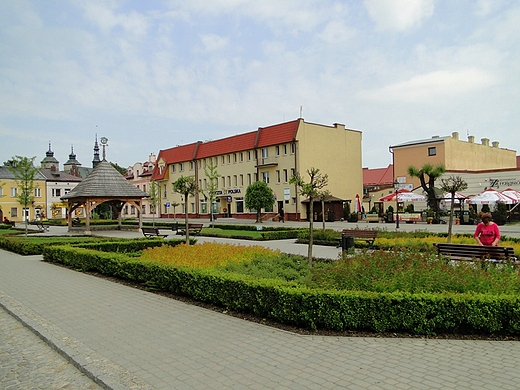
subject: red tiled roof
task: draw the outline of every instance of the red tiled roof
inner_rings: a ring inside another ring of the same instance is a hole
[[[385,168],[374,168],[376,169],[363,168],[363,186],[388,185],[393,185],[393,167],[391,163]]]
[[[256,137],[256,131],[255,131],[233,136],[213,141],[204,142],[200,146],[197,154],[197,158],[200,159],[224,154],[234,152],[249,150],[254,148],[254,144]]]
[[[260,148],[263,147],[291,142],[295,140],[299,124],[301,119],[298,119],[293,121],[279,124],[263,128],[258,128],[258,141],[256,147]]]

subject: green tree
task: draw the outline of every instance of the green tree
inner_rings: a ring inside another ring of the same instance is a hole
[[[125,175],[127,173],[127,169],[120,166],[116,163],[110,162],[110,163],[117,171],[123,175]]]
[[[321,202],[322,214],[322,230],[324,234],[326,229],[326,223],[325,225],[326,220],[325,213],[325,201],[327,201],[332,195],[329,190],[324,190],[319,192],[318,196]]]
[[[19,190],[17,197],[18,202],[22,205],[25,212],[34,201],[34,191],[37,187],[34,182],[39,169],[34,166],[34,161],[36,157],[31,158],[19,156],[12,157],[11,163],[8,167],[14,176],[15,177],[15,181]],[[25,218],[25,234],[27,237],[28,227],[28,218]]]
[[[155,180],[150,181],[149,194],[149,201],[151,209],[152,215],[152,222],[154,228],[155,226],[155,217],[160,200],[160,187]]]
[[[309,200],[309,213],[308,217],[309,221],[309,234],[308,257],[309,266],[312,266],[313,231],[313,199],[319,196],[321,190],[328,185],[328,174],[323,175],[318,168],[311,167],[313,168],[307,170],[310,179],[308,183],[304,181],[300,174],[297,173],[291,177],[289,183],[296,185],[299,194]]]
[[[445,193],[449,193],[451,196],[451,200],[450,213],[448,227],[448,231],[447,242],[449,243],[451,242],[452,234],[453,219],[455,199],[455,193],[467,189],[468,185],[460,176],[449,176],[451,177],[441,179],[441,185],[440,189]]]
[[[188,200],[190,195],[193,196],[197,193],[198,189],[197,184],[194,177],[190,176],[191,177],[180,176],[173,184],[173,188],[174,192],[180,193],[184,196],[185,210],[186,244],[190,245],[189,244],[188,213]]]
[[[434,166],[428,163],[423,165],[421,169],[419,169],[413,166],[408,167],[408,176],[419,178],[421,186],[427,195],[427,199],[428,205],[434,210],[435,218],[438,222],[440,213],[439,200],[436,193],[435,184],[435,180],[441,176],[445,173],[445,167],[442,163]]]
[[[256,210],[256,223],[261,223],[261,209],[269,207],[273,205],[275,201],[274,198],[274,194],[272,190],[265,182],[261,181],[257,181],[248,186],[246,190],[245,199],[245,207],[251,210]]]
[[[209,204],[210,218],[211,227],[213,227],[214,220],[213,211],[213,204],[216,198],[216,193],[218,189],[218,180],[221,175],[217,171],[217,166],[211,158],[208,164],[204,168],[206,178],[208,179],[208,183],[206,188],[202,190],[203,194],[207,197],[207,200]]]

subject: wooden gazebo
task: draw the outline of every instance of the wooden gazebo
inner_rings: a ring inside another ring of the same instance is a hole
[[[67,194],[60,198],[68,203],[68,226],[70,231],[72,224],[73,212],[80,207],[84,207],[86,216],[86,233],[90,233],[90,215],[92,210],[100,204],[107,203],[113,206],[117,213],[118,225],[119,230],[121,227],[122,209],[127,203],[133,206],[137,209],[139,220],[139,228],[142,228],[142,200],[149,195],[128,182],[110,163],[103,159],[86,178]]]

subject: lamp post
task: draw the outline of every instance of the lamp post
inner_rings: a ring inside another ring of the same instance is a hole
[[[396,180],[394,183],[395,187],[396,203],[396,229],[400,228],[399,227],[399,207],[398,194],[399,184]]]

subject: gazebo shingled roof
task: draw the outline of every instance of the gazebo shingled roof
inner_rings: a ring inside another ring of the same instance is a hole
[[[104,202],[108,202],[115,206],[118,213],[118,221],[119,229],[121,226],[121,212],[125,203],[129,203],[136,207],[139,217],[139,227],[143,226],[141,212],[142,199],[149,196],[148,194],[128,182],[110,163],[103,159],[86,178],[67,194],[61,197],[61,199],[67,201],[69,205],[68,221],[69,229],[72,227],[72,213],[81,206],[85,206],[86,220],[86,230],[90,231],[90,212],[92,208]]]

